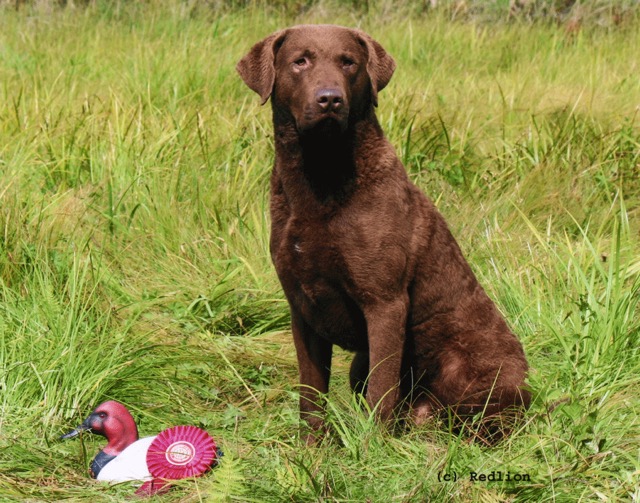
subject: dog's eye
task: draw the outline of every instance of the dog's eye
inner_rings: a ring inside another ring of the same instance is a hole
[[[298,68],[303,68],[307,66],[308,65],[308,61],[306,57],[300,57],[294,61],[294,66]]]
[[[352,68],[356,65],[355,61],[350,58],[346,57],[342,59],[342,64],[343,68],[347,69],[351,69]]]

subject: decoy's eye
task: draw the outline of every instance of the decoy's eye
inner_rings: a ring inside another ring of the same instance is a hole
[[[105,412],[101,412],[97,415],[102,419],[103,419],[107,417],[107,413]]]

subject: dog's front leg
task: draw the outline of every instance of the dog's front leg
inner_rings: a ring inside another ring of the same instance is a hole
[[[368,330],[369,358],[369,374],[366,397],[369,406],[376,409],[377,415],[384,423],[393,418],[394,412],[400,398],[399,393],[400,376],[405,339],[408,299],[396,299],[392,301],[375,303],[365,309],[365,314]]]
[[[305,323],[299,314],[292,310],[292,330],[298,361],[300,384],[300,416],[306,423],[309,429],[306,439],[307,444],[315,444],[324,433],[323,402],[322,395],[328,393],[332,352],[332,344],[316,334],[309,325]]]

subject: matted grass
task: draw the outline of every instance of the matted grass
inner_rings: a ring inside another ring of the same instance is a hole
[[[406,19],[385,2],[373,3],[365,15],[358,1],[336,13],[322,5],[298,12],[252,5],[244,10],[205,8],[195,3],[94,3],[85,8],[50,8],[45,2],[17,9],[0,6],[0,501],[121,501],[133,492],[129,485],[109,487],[88,479],[87,464],[104,439],[60,442],[56,439],[105,399],[117,399],[130,406],[144,436],[176,424],[194,424],[208,429],[226,452],[219,468],[157,499],[169,501],[639,501],[640,385],[640,129],[639,28],[633,3],[600,3],[579,29],[542,21],[528,22],[544,9],[530,5],[524,20],[472,9],[461,17],[450,4]],[[530,383],[536,397],[524,424],[504,443],[489,449],[448,433],[446,424],[430,424],[396,436],[381,429],[347,388],[348,353],[338,351],[327,413],[333,433],[319,448],[307,448],[299,441],[295,357],[288,328],[288,311],[268,255],[268,179],[273,156],[269,112],[235,75],[234,65],[253,43],[275,29],[299,22],[334,22],[364,28],[398,60],[396,75],[381,95],[378,117],[413,179],[438,204],[481,281],[521,339],[531,365]],[[617,6],[629,19],[607,23]]]

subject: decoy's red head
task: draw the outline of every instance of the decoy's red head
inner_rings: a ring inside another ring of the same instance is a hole
[[[99,405],[78,427],[61,437],[61,439],[67,439],[75,437],[84,431],[88,431],[103,436],[108,439],[108,445],[102,450],[106,453],[116,455],[129,445],[138,439],[138,429],[132,416],[125,406],[116,401],[108,401]]]

